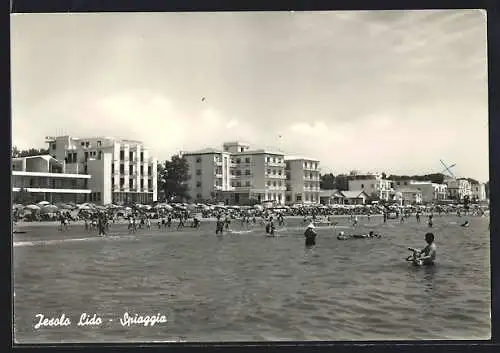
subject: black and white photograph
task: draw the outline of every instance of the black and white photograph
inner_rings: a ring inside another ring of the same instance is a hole
[[[19,344],[201,342],[367,341],[420,340],[489,340],[491,336],[491,302],[487,23],[486,10],[456,10],[169,12],[15,13],[10,18],[12,130],[11,134],[13,341]]]

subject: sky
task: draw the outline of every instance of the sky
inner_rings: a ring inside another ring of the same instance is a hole
[[[319,159],[323,173],[345,174],[351,170],[409,175],[442,172],[441,159],[456,166],[453,170],[456,175],[485,181],[489,180],[486,13],[480,10],[429,10],[424,11],[177,13],[14,14],[11,20],[12,144],[22,149],[46,147],[44,136],[65,135],[82,136],[110,136],[141,140],[159,160],[164,160],[179,152],[221,146],[224,141],[244,141],[256,148],[280,149],[287,154]]]

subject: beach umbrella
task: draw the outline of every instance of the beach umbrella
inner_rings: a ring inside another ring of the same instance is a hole
[[[41,212],[45,214],[48,213],[55,213],[59,210],[57,206],[49,204],[42,207]]]
[[[12,209],[23,209],[24,207],[24,205],[20,204],[14,204],[13,206],[12,204]]]
[[[164,207],[165,209],[170,211],[174,209],[173,208],[171,205],[167,204],[163,205],[163,209]]]
[[[50,202],[46,201],[42,201],[37,204],[39,207],[40,207],[50,204]]]
[[[254,205],[254,209],[258,210],[262,210],[264,208],[260,205]]]
[[[191,210],[195,210],[197,209],[197,205],[193,204],[189,204],[186,206],[188,210],[193,211]]]
[[[42,209],[38,206],[33,204],[29,205],[28,205],[24,207],[25,209],[34,210],[38,210]]]
[[[69,210],[73,210],[74,208],[74,206],[66,204],[60,204],[62,205],[57,205],[59,209]]]
[[[81,205],[77,208],[80,210],[90,210],[93,208],[88,205],[84,204],[82,205]]]

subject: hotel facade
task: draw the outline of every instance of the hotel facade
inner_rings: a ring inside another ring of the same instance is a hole
[[[48,201],[52,203],[65,202],[83,203],[91,200],[93,195],[89,187],[91,176],[86,174],[67,173],[65,163],[57,160],[49,155],[41,155],[36,156],[15,158],[12,159],[12,172],[11,176],[12,184],[12,196],[13,202],[22,202],[21,198],[29,198],[31,202]]]
[[[47,137],[46,141],[49,145],[49,153],[55,160],[64,161],[65,172],[75,175],[85,174],[91,176],[88,182],[88,187],[91,191],[90,201],[100,204],[122,204],[130,202],[137,203],[151,203],[157,200],[157,159],[149,156],[148,149],[139,141],[102,137],[75,138],[70,136],[60,136],[56,137]]]
[[[190,152],[182,152],[182,156],[186,159],[189,167],[190,175],[188,186],[191,200],[209,202],[217,201],[229,204],[243,205],[254,203],[271,202],[278,205],[283,205],[287,203],[301,203],[310,202],[319,203],[319,162],[311,160],[295,160],[285,161],[285,156],[283,152],[265,149],[251,149],[249,144],[241,142],[225,142],[220,150],[211,148]],[[316,169],[312,169],[309,163],[314,162]]]
[[[311,159],[287,157],[286,160],[286,177],[287,181],[286,198],[286,204],[296,204],[316,204],[320,202],[320,176],[319,161]]]

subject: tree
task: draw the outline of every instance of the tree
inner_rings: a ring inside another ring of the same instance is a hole
[[[41,155],[45,155],[49,154],[49,150],[47,149],[41,149],[31,148],[27,150],[20,150],[15,146],[13,146],[11,152],[11,156],[12,158],[23,157],[27,157]]]
[[[334,189],[336,188],[335,181],[335,176],[331,173],[327,174],[321,175],[320,184],[320,189],[329,190]]]
[[[189,171],[189,167],[186,159],[178,155],[173,155],[170,161],[166,160],[163,165],[159,165],[158,170],[158,189],[163,191],[165,199],[168,201],[182,201],[191,199],[188,193],[188,186],[186,182],[190,179]]]
[[[387,175],[384,171],[381,175],[382,179],[387,179]]]
[[[340,191],[344,191],[349,189],[349,176],[342,174],[335,176],[335,189],[337,189]]]

